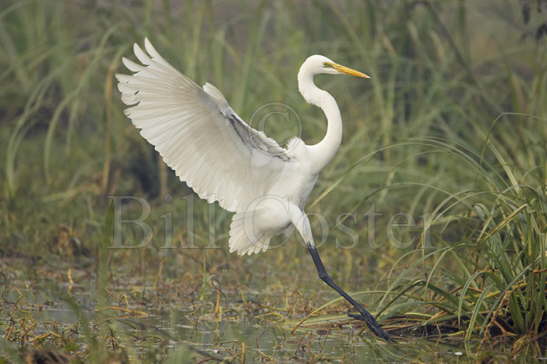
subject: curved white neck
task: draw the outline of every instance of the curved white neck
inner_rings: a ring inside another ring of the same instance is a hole
[[[325,137],[317,144],[308,146],[312,160],[312,168],[318,172],[326,166],[331,161],[341,144],[342,138],[342,121],[340,111],[334,97],[328,92],[318,88],[314,83],[313,78],[314,74],[302,67],[298,74],[298,87],[300,92],[306,101],[321,108],[327,119],[328,125]]]

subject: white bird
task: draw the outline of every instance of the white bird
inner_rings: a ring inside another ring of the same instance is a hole
[[[338,64],[321,55],[312,55],[305,60],[298,73],[298,89],[307,102],[322,109],[328,122],[327,134],[318,144],[308,145],[298,138],[290,140],[286,149],[263,133],[252,128],[234,112],[220,91],[209,82],[201,87],[171,66],[145,38],[145,52],[135,43],[133,50],[141,65],[123,57],[123,63],[134,74],[130,75],[116,74],[123,103],[131,106],[124,111],[144,138],[154,146],[168,166],[173,169],[178,177],[209,203],[216,202],[225,209],[235,213],[230,227],[229,250],[241,255],[257,253],[267,249],[271,238],[294,225],[304,241],[317,269],[320,278],[353,305],[359,313],[349,315],[364,321],[377,336],[390,340],[389,336],[378,324],[372,315],[337,285],[326,272],[315,245],[308,218],[303,209],[321,170],[332,160],[342,141],[342,120],[339,108],[333,96],[315,85],[313,79],[316,74],[345,74],[365,78],[370,76]]]

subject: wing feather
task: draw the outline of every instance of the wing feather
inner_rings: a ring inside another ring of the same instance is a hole
[[[130,75],[116,75],[123,102],[130,106],[125,111],[143,137],[151,143],[180,179],[188,184],[201,197],[210,202],[218,201],[223,208],[233,212],[245,210],[254,200],[266,194],[277,181],[291,158],[287,151],[263,133],[253,129],[234,112],[220,91],[208,83],[202,88],[187,77],[180,73],[161,57],[149,41],[145,39],[144,50],[135,43],[133,49],[139,64],[124,57],[123,64],[134,74]]]

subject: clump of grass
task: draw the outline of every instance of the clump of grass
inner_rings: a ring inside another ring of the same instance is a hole
[[[427,235],[429,240],[420,240],[420,248],[410,251],[397,262],[393,269],[404,266],[399,276],[395,275],[393,285],[389,293],[400,297],[405,296],[415,304],[431,306],[429,313],[420,320],[421,325],[447,324],[459,330],[466,340],[479,336],[483,343],[514,338],[519,338],[514,343],[515,354],[523,348],[531,349],[522,343],[544,341],[546,300],[545,295],[545,211],[546,201],[542,181],[545,172],[540,170],[546,161],[541,157],[525,171],[507,163],[510,153],[490,136],[484,149],[493,153],[493,162],[487,162],[487,156],[457,148],[438,140],[428,140],[421,142],[431,147],[452,154],[467,168],[473,168],[479,182],[476,189],[449,194],[422,226],[422,236]],[[430,266],[425,278],[407,283],[408,272],[425,265]],[[472,233],[468,236],[458,234],[453,241],[446,240],[451,228]],[[398,300],[390,300],[386,295],[381,301],[390,303],[383,309],[388,309]],[[436,233],[432,231],[440,221],[442,228]],[[400,307],[393,310],[407,309],[399,302]],[[454,225],[464,225],[460,229]]]

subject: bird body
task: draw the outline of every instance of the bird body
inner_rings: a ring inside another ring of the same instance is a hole
[[[301,219],[305,204],[318,178],[318,174],[313,171],[309,162],[309,152],[302,141],[298,142],[294,141],[287,150],[292,159],[285,163],[276,181],[266,193],[255,200],[244,210],[235,214],[230,229],[230,238],[229,243],[230,251],[245,254],[257,253],[267,249],[270,239],[288,229],[294,219]]]
[[[306,101],[321,108],[328,122],[326,136],[316,145],[306,145],[300,138],[293,138],[284,149],[277,142],[251,127],[234,112],[220,91],[210,83],[200,86],[179,72],[163,59],[149,41],[145,39],[145,52],[136,43],[133,48],[140,65],[123,57],[123,63],[134,74],[130,75],[116,74],[123,103],[131,106],[124,111],[144,138],[150,142],[160,154],[167,165],[202,198],[211,203],[217,201],[222,208],[235,213],[230,226],[229,249],[241,255],[257,253],[267,249],[271,238],[294,225],[308,248],[321,279],[343,296],[359,311],[359,315],[353,316],[366,322],[378,336],[389,338],[368,312],[335,284],[326,272],[316,249],[308,218],[304,211],[305,204],[317,180],[320,171],[332,160],[342,141],[342,120],[339,108],[333,96],[315,85],[313,79],[316,74],[347,74],[368,79],[365,74],[340,65],[323,56],[314,55],[307,58],[298,72],[298,89]]]

